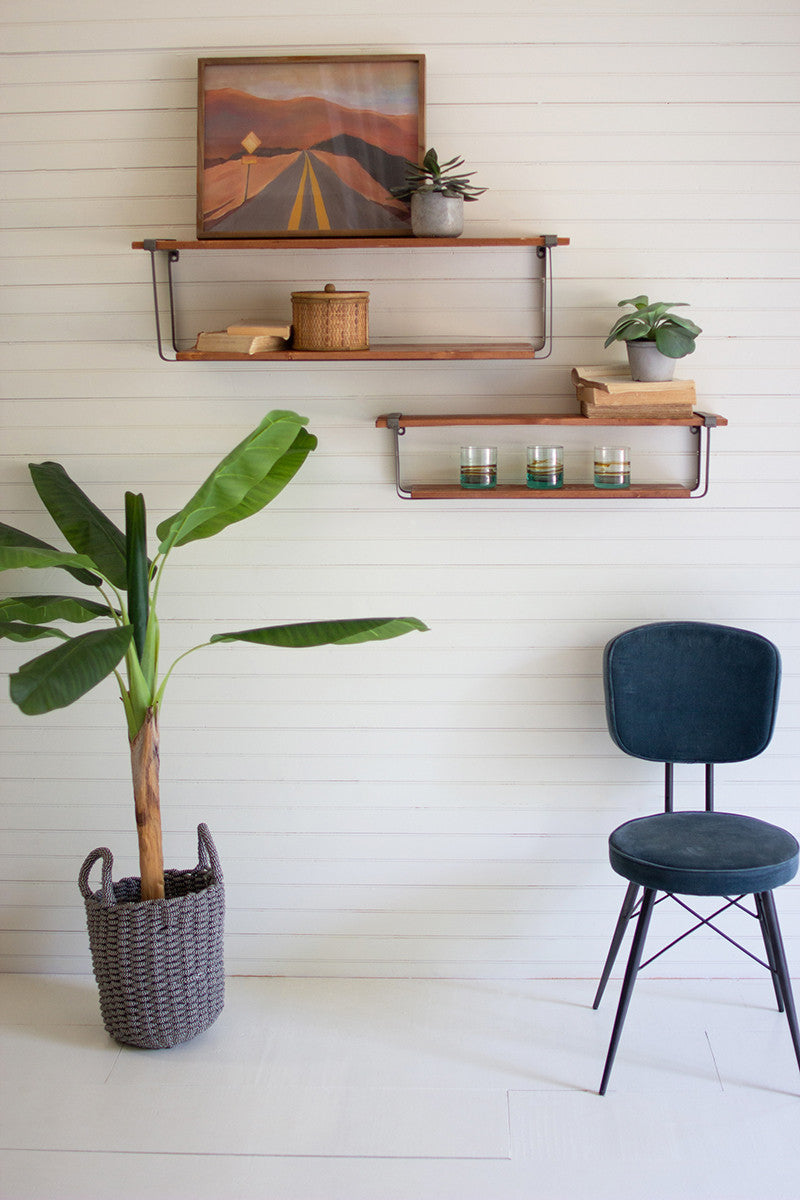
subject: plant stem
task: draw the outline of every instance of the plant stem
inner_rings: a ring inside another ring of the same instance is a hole
[[[139,849],[142,900],[164,898],[164,882],[159,775],[159,736],[157,710],[150,707],[142,726],[130,744],[133,786]]]

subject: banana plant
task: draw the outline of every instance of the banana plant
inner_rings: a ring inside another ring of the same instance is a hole
[[[162,521],[157,528],[159,543],[153,560],[148,557],[144,495],[126,492],[124,531],[99,509],[57,462],[28,465],[37,493],[72,551],[63,551],[16,528],[0,523],[0,570],[61,568],[81,584],[95,588],[98,599],[67,595],[22,595],[0,600],[0,637],[23,643],[55,638],[60,644],[25,663],[10,676],[10,698],[25,715],[45,714],[73,703],[113,673],[118,685],[127,720],[143,901],[164,897],[164,885],[159,778],[159,716],[167,684],[177,663],[202,647],[230,642],[297,648],[331,644],[347,644],[392,638],[428,627],[416,618],[370,618],[296,623],[215,634],[206,642],[183,651],[163,674],[159,664],[160,632],[156,606],[167,560],[176,548],[207,538],[261,510],[284,489],[317,445],[317,438],[305,429],[308,419],[290,411],[274,410],[220,462],[180,511]],[[51,622],[81,624],[106,619],[111,626],[72,635]]]

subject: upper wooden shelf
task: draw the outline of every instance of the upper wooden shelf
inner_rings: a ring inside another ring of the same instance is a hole
[[[412,236],[392,237],[297,237],[185,240],[169,238],[150,238],[132,242],[132,247],[150,253],[158,354],[165,362],[304,362],[327,361],[358,362],[429,360],[479,360],[502,359],[532,360],[545,349],[548,355],[552,346],[552,272],[549,266],[552,247],[569,245],[569,239],[550,235],[515,237],[420,238]],[[532,341],[454,342],[374,342],[364,351],[335,350],[317,351],[286,349],[254,354],[200,351],[194,348],[179,349],[176,337],[175,290],[173,286],[173,264],[179,262],[181,251],[281,251],[379,249],[407,251],[422,248],[442,249],[535,248],[538,257],[546,259],[541,304],[542,343],[537,351]],[[165,355],[159,309],[159,291],[156,278],[156,252],[163,253],[167,265],[170,327],[174,357]]]
[[[561,246],[569,245],[570,238],[556,238],[554,243],[543,236],[509,237],[462,237],[452,238],[403,236],[399,237],[288,237],[261,239],[225,239],[183,240],[158,238],[146,241],[134,241],[131,248],[162,251],[185,250],[238,250],[337,249],[380,248],[400,249],[421,248],[506,247],[545,246],[549,243]]]

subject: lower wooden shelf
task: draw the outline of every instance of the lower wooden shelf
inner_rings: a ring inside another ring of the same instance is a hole
[[[476,502],[507,499],[536,501],[581,499],[602,500],[697,499],[707,495],[709,483],[710,429],[727,425],[727,419],[717,414],[696,412],[688,416],[676,418],[587,417],[575,414],[531,413],[521,414],[496,413],[407,415],[397,412],[378,416],[375,425],[392,431],[394,444],[395,486],[398,496],[405,500],[467,500]],[[491,426],[568,426],[595,429],[601,427],[686,427],[696,439],[696,474],[693,483],[686,485],[660,483],[652,484],[633,484],[626,488],[598,488],[589,483],[565,484],[562,488],[532,489],[523,484],[499,484],[495,487],[483,489],[463,488],[457,484],[402,484],[401,477],[399,440],[408,428]]]
[[[585,499],[600,500],[651,499],[692,499],[692,490],[689,486],[659,484],[651,485],[632,485],[627,488],[597,488],[590,484],[567,484],[560,488],[548,489],[533,489],[523,485],[498,484],[495,488],[478,489],[464,488],[458,485],[406,485],[407,498],[417,500],[444,500],[461,499],[478,501],[496,499],[554,500]]]
[[[490,342],[480,343],[375,343],[364,351],[342,350],[311,351],[290,349],[250,354],[240,354],[185,350],[177,352],[176,361],[182,362],[203,361],[239,361],[243,362],[266,361],[278,362],[349,361],[472,360],[507,359],[534,359],[536,352],[532,344],[523,342]]]

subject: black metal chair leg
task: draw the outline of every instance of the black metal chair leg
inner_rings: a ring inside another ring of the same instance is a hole
[[[627,927],[628,922],[634,909],[639,890],[639,884],[629,882],[620,911],[608,953],[592,1007],[596,1010],[599,1006],[612,970]]]
[[[800,1032],[789,973],[773,893],[766,892],[760,894],[774,955],[775,968],[779,983],[798,1065],[800,1066]]]
[[[781,991],[781,987],[776,966],[775,956],[769,926],[767,922],[762,898],[760,894],[755,894],[754,898],[771,975],[774,988],[779,1012],[784,1012],[784,1005]]]
[[[621,1034],[639,967],[656,896],[655,890],[646,888],[643,895],[641,910],[636,927],[626,970],[618,1007],[599,1092],[600,1095],[605,1095]]]

